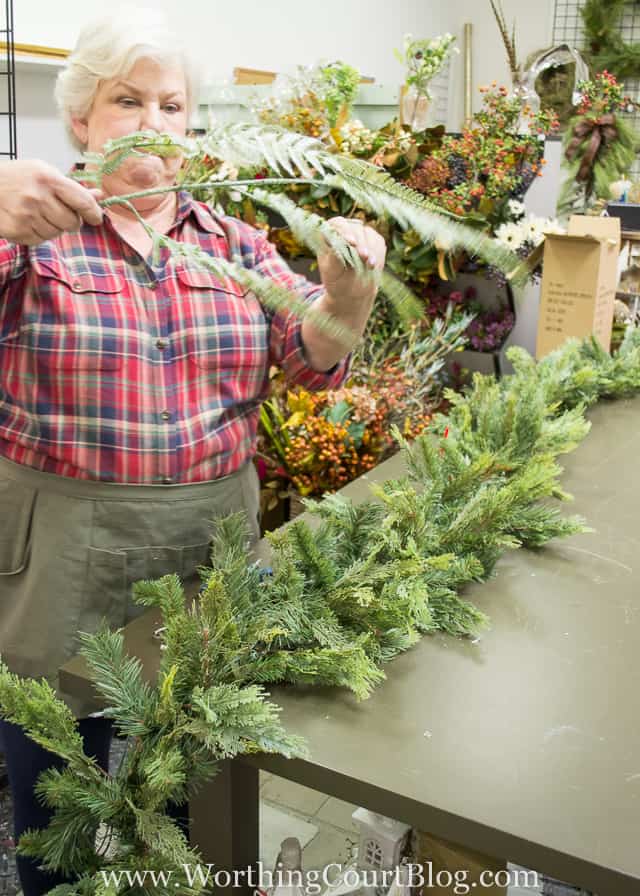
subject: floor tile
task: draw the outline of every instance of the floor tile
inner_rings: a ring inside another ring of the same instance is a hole
[[[289,807],[297,812],[310,817],[316,814],[321,807],[328,799],[327,795],[309,788],[273,775],[263,786],[260,793],[261,798],[284,807]]]
[[[285,810],[261,801],[260,806],[260,859],[266,869],[273,870],[282,841],[288,837],[296,837],[303,848],[318,834],[318,828],[314,823],[300,818]]]
[[[348,831],[358,831],[358,826],[352,819],[352,813],[356,810],[356,806],[331,796],[320,808],[317,813],[313,816],[313,821],[320,821],[341,829]]]
[[[259,783],[260,791],[264,787],[267,782],[271,780],[274,776],[273,774],[260,770],[259,773]]]
[[[344,866],[350,861],[352,845],[356,837],[351,837],[343,831],[324,824],[319,829],[318,833],[303,851],[303,867],[306,871],[326,868],[329,864],[336,863]]]

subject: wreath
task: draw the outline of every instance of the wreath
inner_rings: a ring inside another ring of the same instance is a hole
[[[606,70],[614,74],[621,80],[640,78],[640,43],[628,43],[623,40],[620,31],[620,22],[628,0],[587,0],[580,11],[584,25],[584,32],[589,53],[589,60],[594,70],[599,71]]]

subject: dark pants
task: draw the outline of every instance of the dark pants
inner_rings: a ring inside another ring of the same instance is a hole
[[[14,822],[14,839],[17,845],[20,836],[28,828],[42,829],[48,825],[53,815],[52,811],[40,803],[34,793],[34,787],[40,773],[47,768],[63,768],[66,763],[63,759],[44,749],[29,738],[19,726],[0,719],[0,744],[4,753],[13,804]],[[108,772],[109,755],[112,733],[112,720],[101,718],[82,718],[78,723],[86,754],[96,759],[101,768]],[[16,855],[18,872],[24,896],[41,896],[60,883],[69,882],[69,878],[57,873],[44,872],[38,869],[38,860]],[[184,833],[188,837],[188,804],[180,806],[169,804],[167,814],[174,818]]]

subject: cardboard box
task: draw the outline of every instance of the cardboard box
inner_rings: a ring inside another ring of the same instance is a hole
[[[541,358],[563,344],[568,339],[573,337],[582,339],[594,334],[606,351],[610,349],[615,296],[618,279],[618,263],[621,236],[619,219],[608,217],[571,216],[567,235],[548,234],[545,240],[543,270],[536,350],[536,358]]]

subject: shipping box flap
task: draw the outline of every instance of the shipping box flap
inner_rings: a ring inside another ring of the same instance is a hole
[[[621,239],[621,231],[619,218],[572,215],[569,220],[568,227],[568,236],[590,236],[596,239],[609,240],[614,240],[618,252],[620,251]]]

